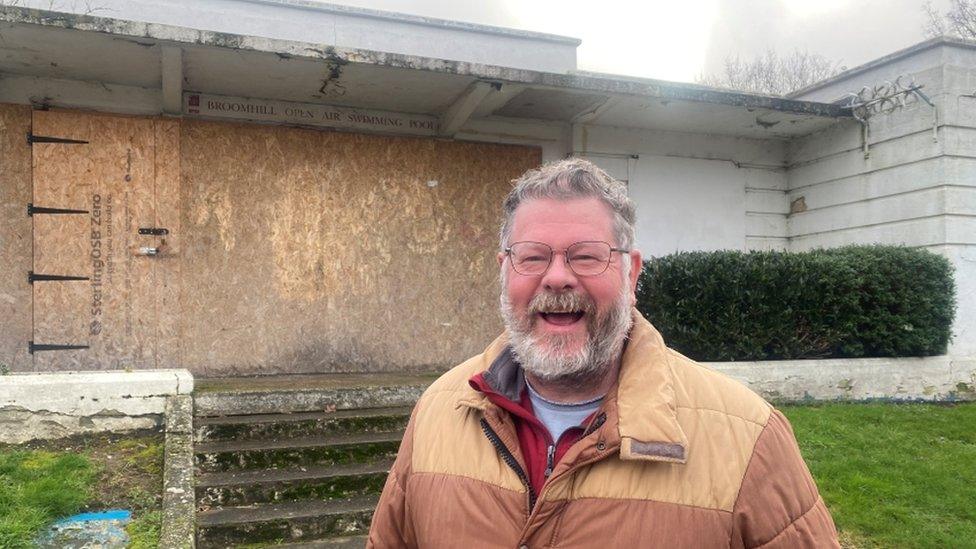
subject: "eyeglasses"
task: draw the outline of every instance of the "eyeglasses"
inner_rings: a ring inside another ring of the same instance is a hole
[[[575,243],[568,247],[562,252],[569,267],[578,276],[593,276],[602,274],[608,269],[613,252],[629,253],[630,250],[615,248],[606,242],[598,241],[585,241]],[[549,245],[540,242],[522,241],[512,244],[503,250],[510,258],[513,269],[521,275],[534,276],[542,275],[548,270],[555,252]]]

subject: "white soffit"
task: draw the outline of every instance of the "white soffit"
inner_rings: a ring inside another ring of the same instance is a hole
[[[556,74],[363,50],[344,50],[318,44],[215,33],[201,30],[97,17],[71,15],[0,6],[0,86],[4,76],[24,76],[136,87],[150,92],[160,89],[163,47],[182,49],[183,91],[226,96],[320,104],[442,117],[479,81],[491,83],[493,89],[469,109],[472,119],[492,117],[732,135],[756,138],[785,139],[814,132],[850,116],[835,105],[743,94],[685,84],[584,73]]]

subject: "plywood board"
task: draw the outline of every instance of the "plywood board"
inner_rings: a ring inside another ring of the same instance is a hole
[[[31,359],[27,352],[27,343],[31,336],[31,300],[30,287],[27,283],[27,273],[31,268],[31,223],[26,214],[27,203],[31,201],[30,149],[24,136],[30,131],[31,112],[28,106],[0,104],[0,366],[15,371],[32,371],[33,367]]]
[[[169,235],[155,239],[161,251],[151,263],[155,268],[154,278],[155,282],[156,346],[156,365],[161,368],[172,368],[181,367],[181,346],[179,301],[181,260],[180,195],[180,159],[179,152],[180,124],[178,120],[157,118],[154,122],[155,140],[155,226],[168,229]]]
[[[36,134],[84,140],[89,144],[35,144],[33,148],[33,201],[36,205],[87,210],[85,215],[34,215],[34,271],[38,273],[89,276],[89,281],[35,283],[33,289],[33,339],[38,343],[91,345],[86,350],[41,352],[34,355],[34,367],[39,370],[155,368],[156,303],[154,258],[137,255],[138,247],[153,245],[153,237],[140,236],[137,229],[155,225],[155,175],[156,157],[154,120],[144,118],[108,116],[62,111],[35,111],[32,126]]]
[[[443,369],[482,349],[501,327],[497,309],[497,231],[501,203],[513,178],[541,162],[538,148],[356,134],[183,120],[180,148],[182,172],[181,294],[183,365],[204,376],[252,373]]]
[[[35,370],[188,367],[200,376],[248,373],[415,370],[447,367],[478,351],[498,332],[496,238],[500,204],[513,178],[541,161],[537,148],[303,130],[291,128],[114,116],[57,111],[34,113],[34,133],[89,140],[89,145],[35,145],[33,203],[89,210],[85,216],[35,216],[33,270],[49,274],[84,274],[91,281],[35,284],[33,339],[39,343],[89,343],[90,350],[36,354]],[[139,227],[166,227],[170,234],[160,237],[137,235]],[[159,246],[161,255],[149,258],[135,253],[142,246]]]

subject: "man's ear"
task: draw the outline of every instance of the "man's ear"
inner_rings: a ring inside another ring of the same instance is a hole
[[[504,252],[498,252],[497,257],[497,259],[499,266],[502,266],[506,255]]]
[[[629,275],[630,279],[629,281],[631,292],[635,294],[637,284],[643,265],[641,252],[638,250],[633,250],[628,254],[631,262],[631,267]]]

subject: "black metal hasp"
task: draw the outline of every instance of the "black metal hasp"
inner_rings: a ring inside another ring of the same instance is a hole
[[[36,214],[86,214],[91,213],[87,210],[69,209],[35,206],[31,203],[28,203],[27,208],[27,212],[28,216],[32,216]]]
[[[74,350],[87,349],[91,347],[88,345],[76,345],[54,344],[36,344],[32,339],[29,343],[29,354],[34,354],[35,352],[48,351]]]
[[[165,228],[147,227],[142,227],[137,231],[141,235],[148,235],[161,236],[169,234],[169,230]]]
[[[57,137],[35,135],[29,131],[26,135],[28,145],[32,145],[36,143],[49,143],[72,144],[88,144],[89,141]]]
[[[28,283],[32,284],[37,281],[81,281],[90,280],[90,278],[86,276],[58,275],[40,274],[29,271],[28,274]]]

